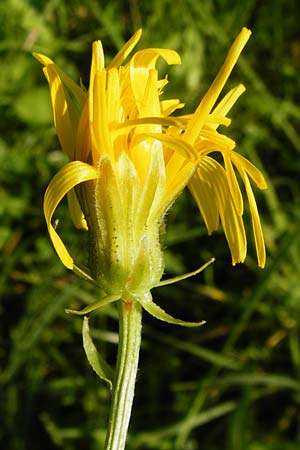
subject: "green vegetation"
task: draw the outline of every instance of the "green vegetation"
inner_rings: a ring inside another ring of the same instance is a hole
[[[1,0],[0,54],[1,58],[0,83],[0,235],[1,269],[0,275],[1,361],[0,388],[0,447],[7,450],[98,450],[102,448],[107,424],[109,397],[107,386],[99,381],[86,360],[81,340],[82,318],[64,314],[64,309],[85,307],[97,294],[95,288],[78,279],[58,261],[48,237],[42,210],[43,193],[52,176],[65,162],[54,131],[47,84],[39,65],[30,54],[39,51],[51,57],[76,80],[87,84],[92,40],[102,39],[106,55],[113,55],[137,28],[143,27],[144,33],[139,47],[168,47],[177,50],[182,58],[182,66],[170,68],[166,97],[178,96],[192,110],[210,84],[234,38],[244,24],[253,30],[253,34],[227,86],[243,82],[248,89],[230,113],[234,123],[226,133],[237,140],[239,151],[249,157],[267,176],[269,191],[256,194],[265,233],[268,257],[265,270],[257,269],[250,220],[248,214],[249,248],[246,264],[231,267],[229,250],[221,231],[209,238],[192,198],[184,193],[167,217],[166,254],[166,271],[171,276],[193,270],[214,256],[217,261],[198,277],[154,291],[155,301],[175,316],[188,320],[206,320],[207,324],[199,329],[187,329],[161,323],[145,313],[141,359],[127,450],[294,450],[300,447],[300,352],[299,335],[300,313],[300,176],[300,41],[299,24],[300,6],[296,0],[265,2],[250,0],[231,2],[227,0],[146,1],[62,0]],[[117,337],[117,313],[113,304],[91,315],[90,324],[95,344],[109,362],[114,363]],[[72,227],[66,207],[62,206],[57,212],[59,230],[74,254],[82,255],[85,236]]]

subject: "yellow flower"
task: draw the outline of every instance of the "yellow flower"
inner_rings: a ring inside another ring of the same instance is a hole
[[[89,89],[77,85],[49,58],[40,54],[34,55],[44,66],[44,73],[49,83],[56,130],[63,150],[71,160],[53,178],[45,194],[44,210],[49,233],[58,256],[67,268],[74,269],[74,262],[51,222],[55,209],[64,196],[68,194],[70,212],[75,226],[89,230],[89,264],[91,276],[108,296],[142,295],[158,284],[164,270],[163,257],[160,245],[160,235],[165,214],[181,191],[188,186],[198,205],[209,234],[218,229],[220,219],[231,251],[233,265],[244,261],[246,254],[246,236],[243,221],[243,199],[235,172],[236,168],[245,187],[251,213],[259,267],[265,265],[265,246],[256,204],[249,178],[261,189],[267,188],[263,175],[249,161],[234,151],[235,142],[217,131],[219,125],[230,125],[227,113],[245,89],[242,84],[229,91],[216,106],[216,102],[251,32],[244,27],[234,42],[220,71],[194,113],[175,117],[170,114],[184,106],[178,99],[161,100],[161,94],[168,78],[159,79],[155,65],[159,56],[169,64],[180,64],[180,56],[170,49],[150,48],[136,52],[126,64],[122,64],[141,37],[141,30],[137,31],[106,68],[101,41],[93,42]],[[221,153],[224,166],[214,159],[213,152]]]

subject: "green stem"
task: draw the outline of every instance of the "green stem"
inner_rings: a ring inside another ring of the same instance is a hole
[[[119,340],[116,376],[113,387],[112,400],[105,450],[123,450],[125,447],[127,432],[130,419],[133,400],[141,339],[141,328],[142,308],[138,302],[127,302],[123,300],[119,302]]]

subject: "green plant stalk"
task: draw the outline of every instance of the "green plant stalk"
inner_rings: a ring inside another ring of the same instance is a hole
[[[141,340],[141,328],[142,310],[141,305],[137,302],[126,302],[124,299],[119,301],[119,340],[116,375],[113,385],[111,409],[105,446],[105,450],[123,450],[125,447],[133,400]]]

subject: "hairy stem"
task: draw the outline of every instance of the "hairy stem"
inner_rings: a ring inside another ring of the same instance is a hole
[[[141,324],[142,310],[139,302],[126,302],[124,299],[119,302],[119,342],[116,375],[113,387],[112,401],[108,428],[106,441],[105,450],[124,450],[126,442],[126,437],[130,419],[133,400],[141,339]]]

